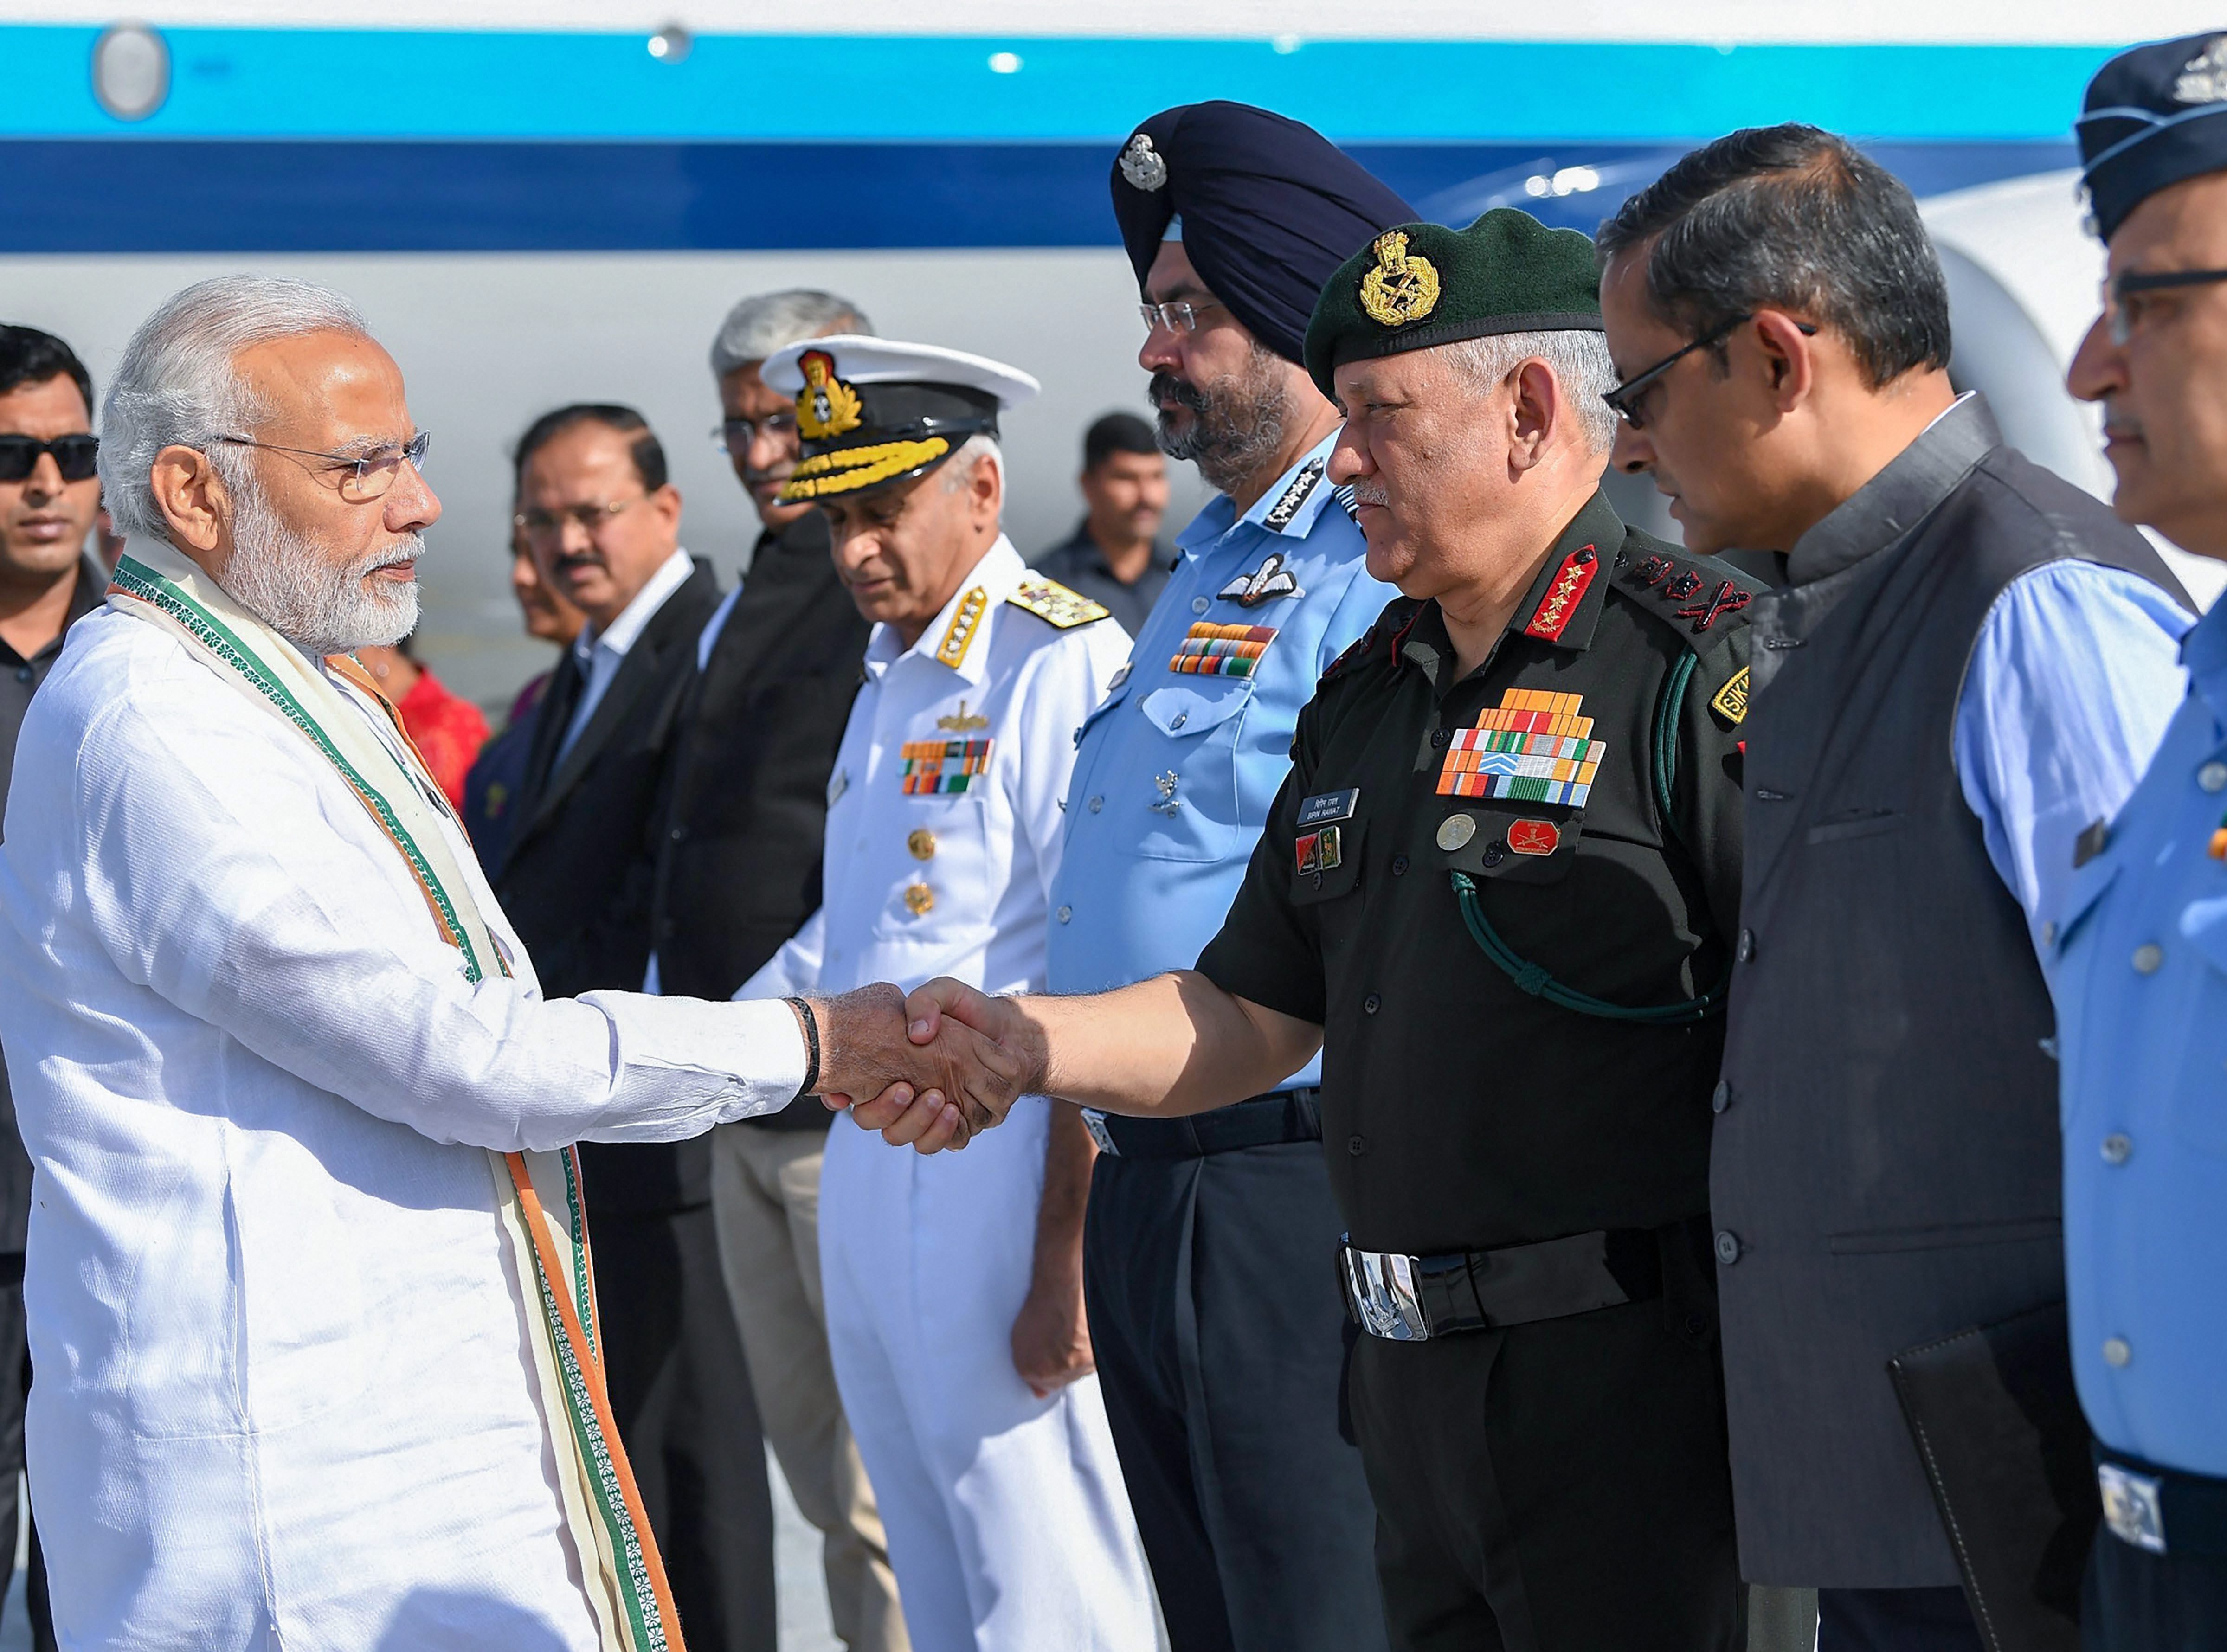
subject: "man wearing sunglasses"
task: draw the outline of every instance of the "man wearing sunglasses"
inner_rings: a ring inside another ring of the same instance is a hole
[[[108,580],[85,552],[99,505],[96,438],[90,433],[92,385],[88,373],[65,341],[26,326],[0,326],[0,810],[4,810],[18,731],[31,699],[60,654],[67,626],[98,605]],[[4,1068],[0,1067],[0,1531],[13,1525],[22,1462],[22,1415],[29,1370],[22,1305],[22,1261],[32,1170],[16,1129]],[[41,1555],[34,1529],[28,1600],[36,1646],[54,1645]]]
[[[1683,158],[1602,227],[1603,298],[1620,423],[1614,462],[1655,476],[1693,550],[1778,553],[1780,585],[1754,601],[1745,748],[1746,851],[1723,1079],[1715,1090],[1711,1196],[1742,1571],[1752,1583],[1819,1588],[1822,1652],[1978,1648],[1959,1572],[1886,1367],[1903,1351],[2062,1300],[2052,1010],[2039,960],[2084,826],[2117,809],[2180,695],[2178,589],[2146,542],[2090,497],[2004,446],[1982,399],[1952,390],[1946,283],[1908,190],[1843,140],[1809,126],[1736,132]]]
[[[2052,979],[2059,1006],[2068,1291],[2072,1358],[2083,1408],[2094,1431],[2106,1529],[2092,1547],[2082,1631],[2090,1652],[2191,1652],[2227,1641],[2227,1423],[2218,1376],[2227,1360],[2227,938],[2216,921],[2227,888],[2227,609],[2215,604],[2183,644],[2192,685],[2150,768],[2123,808],[2099,828],[2057,912]],[[2095,226],[2109,247],[2104,308],[2075,357],[2070,388],[2103,407],[2105,450],[2116,474],[2115,511],[2197,553],[2227,560],[2227,37],[2211,34],[2140,47],[2109,61],[2090,84],[2077,128]]]

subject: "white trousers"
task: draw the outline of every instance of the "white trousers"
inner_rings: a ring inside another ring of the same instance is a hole
[[[1038,1400],[1013,1369],[1009,1335],[1030,1284],[1050,1104],[1031,1097],[1017,1104],[1009,1120],[958,1152],[925,1158],[837,1120],[831,1131],[822,1177],[820,1234],[830,1347],[844,1406],[878,1502],[915,1652],[1149,1652],[1155,1642],[1148,1580],[1095,1377]]]

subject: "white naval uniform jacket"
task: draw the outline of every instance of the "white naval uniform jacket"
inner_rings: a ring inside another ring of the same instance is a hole
[[[0,851],[0,1040],[35,1173],[24,1288],[35,1376],[26,1423],[30,1478],[64,1648],[290,1652],[513,1648],[592,1652],[597,1640],[561,1511],[526,1339],[526,1296],[503,1246],[488,1149],[550,1149],[576,1140],[669,1140],[785,1105],[804,1079],[801,1039],[788,1008],[609,993],[548,1002],[454,823],[451,850],[515,975],[469,983],[397,850],[309,740],[222,680],[167,630],[106,609],[80,621],[23,723]],[[385,741],[382,715],[343,688]]]

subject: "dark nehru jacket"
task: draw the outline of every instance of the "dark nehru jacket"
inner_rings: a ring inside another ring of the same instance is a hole
[[[2044,564],[2074,558],[2122,567],[2178,590],[2142,537],[2086,494],[2005,448],[1983,401],[1971,397],[1945,414],[1878,476],[1802,538],[1787,561],[1790,586],[1754,602],[1743,917],[1713,1151],[1712,1191],[1743,1575],[1753,1582],[1872,1589],[1954,1585],[1959,1575],[1884,1367],[1900,1350],[2063,1298],[2057,1073],[2045,1046],[2054,1019],[2023,913],[1994,868],[1951,758],[1952,729],[1969,654],[1991,606],[2011,581]]]
[[[663,993],[727,999],[820,905],[827,783],[859,679],[869,628],[833,569],[826,519],[815,507],[776,533],[763,533],[742,588],[685,700],[661,816],[651,925]],[[824,1130],[832,1114],[808,1096],[756,1126]]]

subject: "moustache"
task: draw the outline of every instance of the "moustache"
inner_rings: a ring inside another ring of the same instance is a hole
[[[1209,399],[1203,391],[1164,368],[1153,373],[1148,384],[1147,399],[1155,407],[1165,408],[1166,404],[1172,403],[1198,415],[1207,411]]]
[[[355,571],[358,577],[367,577],[386,568],[413,564],[423,556],[424,549],[422,535],[413,533],[380,552],[373,553],[360,564]]]
[[[775,467],[762,469],[745,466],[741,472],[741,479],[746,489],[782,483],[788,480],[794,469],[794,462],[784,462]]]
[[[1360,477],[1349,483],[1356,506],[1369,505],[1388,507],[1390,502],[1388,491],[1381,482],[1374,478]]]

